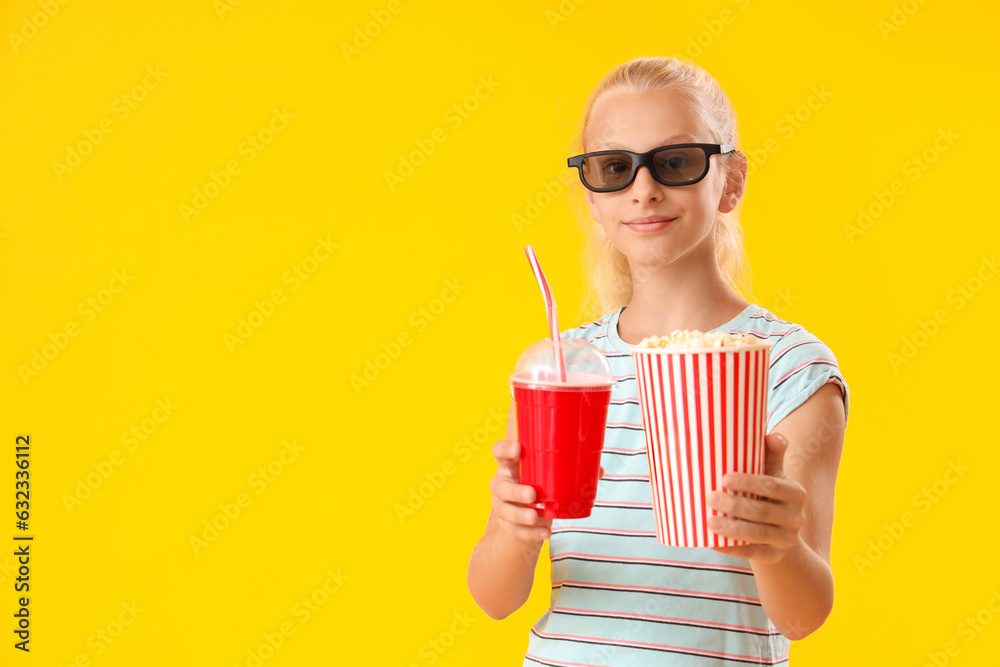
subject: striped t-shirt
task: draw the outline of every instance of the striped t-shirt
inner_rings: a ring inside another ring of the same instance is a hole
[[[612,394],[602,459],[605,474],[599,483],[595,506],[589,518],[553,521],[550,545],[552,589],[550,607],[531,630],[524,665],[623,667],[627,666],[688,665],[700,667],[783,664],[788,662],[789,642],[770,621],[759,602],[755,580],[748,561],[707,549],[667,547],[657,541],[651,502],[646,449],[632,357],[616,330],[622,309],[593,323],[565,332],[564,336],[585,338],[604,352],[618,383]],[[713,330],[752,335],[772,342],[769,378],[767,432],[827,382],[836,382],[843,390],[846,415],[849,391],[830,348],[800,326],[786,322],[752,304],[731,321]]]

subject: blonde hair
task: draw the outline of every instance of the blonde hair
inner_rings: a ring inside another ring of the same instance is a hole
[[[639,93],[663,89],[675,89],[691,102],[695,111],[719,143],[739,145],[736,111],[716,80],[703,69],[695,64],[670,57],[642,57],[625,62],[608,72],[589,94],[575,148],[586,153],[585,138],[594,105],[603,95],[618,92]],[[587,317],[614,311],[630,301],[632,294],[632,279],[627,258],[611,244],[602,227],[593,221],[584,199],[581,195],[577,203],[578,215],[588,239],[588,263],[590,267],[591,287],[582,307]],[[715,242],[717,262],[728,284],[748,301],[753,301],[749,276],[749,264],[743,245],[743,234],[740,222],[742,197],[736,209],[727,213],[719,213],[716,220]],[[719,155],[720,165],[728,165],[733,155]],[[583,195],[582,184],[578,192]]]

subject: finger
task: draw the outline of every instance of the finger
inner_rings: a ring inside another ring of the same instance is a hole
[[[501,477],[495,479],[492,488],[494,495],[498,499],[506,503],[527,504],[535,501],[536,495],[535,489],[531,486],[518,484],[515,480]]]
[[[505,522],[501,522],[501,527],[516,538],[525,542],[536,542],[543,541],[551,537],[551,531],[550,527],[542,525],[536,526],[527,526]]]
[[[772,545],[783,548],[790,548],[798,535],[780,527],[766,524],[744,521],[729,517],[713,516],[708,519],[708,528],[717,535],[760,545]]]
[[[768,524],[799,530],[804,522],[803,513],[790,504],[734,495],[718,492],[712,492],[705,498],[708,506],[731,517],[745,521]]]
[[[784,457],[788,447],[788,441],[781,433],[772,433],[765,437],[764,474],[777,477],[784,477]]]
[[[781,559],[784,555],[784,551],[769,545],[740,545],[742,546],[722,547],[710,547],[714,550],[730,556],[755,560],[759,562],[775,562]]]
[[[727,473],[723,479],[724,490],[732,493],[741,492],[757,495],[776,502],[796,502],[804,497],[804,490],[798,482],[786,478],[762,475],[753,475],[741,473]]]
[[[742,545],[738,546],[718,547],[709,547],[718,552],[728,555],[743,558],[751,558],[759,549],[759,547],[752,545]]]
[[[526,526],[535,526],[539,524],[540,518],[536,509],[522,506],[510,503],[500,503],[495,509],[497,515],[501,520],[512,524]]]
[[[502,440],[493,444],[492,453],[498,464],[498,470],[515,481],[519,480],[520,467],[519,463],[520,447],[518,441]]]
[[[492,451],[493,457],[499,462],[504,462],[517,461],[520,454],[520,447],[518,442],[513,440],[498,440],[493,444]]]
[[[775,517],[774,504],[759,500],[750,499],[719,492],[712,492],[706,497],[707,505],[718,512],[740,520],[771,524],[775,523]]]
[[[602,479],[604,476],[605,472],[603,466],[600,466],[599,468],[599,472],[598,479]]]

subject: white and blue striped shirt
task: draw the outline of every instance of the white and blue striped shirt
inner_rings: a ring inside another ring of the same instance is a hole
[[[659,544],[656,537],[643,428],[635,380],[635,369],[628,345],[618,337],[617,322],[624,308],[593,323],[565,332],[564,336],[586,338],[605,353],[618,383],[612,395],[602,459],[604,471],[590,518],[554,521],[550,546],[552,589],[550,607],[531,630],[524,665],[623,667],[627,666],[688,665],[703,667],[744,664],[771,665],[788,662],[789,642],[769,620],[760,603],[754,577],[748,561],[711,550],[669,547]],[[737,317],[713,331],[747,334],[771,340],[767,432],[827,382],[836,382],[843,390],[846,415],[849,391],[830,349],[802,327],[783,321],[757,305],[750,305]]]

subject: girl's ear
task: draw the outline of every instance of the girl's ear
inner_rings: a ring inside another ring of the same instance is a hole
[[[738,203],[744,194],[747,176],[747,158],[741,150],[737,150],[732,155],[727,172],[725,189],[720,200],[719,209],[720,213],[727,213],[735,209]]]
[[[585,194],[587,203],[590,210],[595,223],[600,224],[598,213],[594,198],[594,193],[588,189],[585,189]]]

